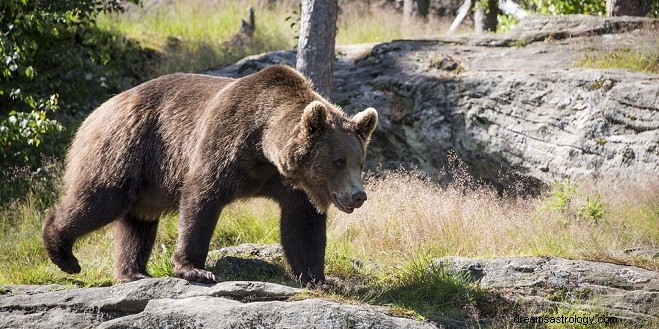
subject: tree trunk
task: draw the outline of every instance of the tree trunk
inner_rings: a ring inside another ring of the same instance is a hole
[[[498,13],[499,15],[498,0],[488,0],[485,8],[477,8],[474,13],[474,19],[475,31],[477,34],[481,34],[485,32],[496,32],[497,27],[498,23]]]
[[[647,16],[649,12],[649,8],[650,0],[606,0],[606,10],[607,16]]]
[[[419,16],[425,19],[428,19],[428,17],[430,6],[430,0],[417,0],[417,4],[418,12]]]
[[[405,28],[410,24],[412,16],[413,10],[413,0],[404,0],[403,3],[403,24]]]
[[[297,57],[296,68],[310,79],[314,83],[315,90],[329,99],[331,97],[332,85],[333,64],[336,32],[336,24],[338,9],[338,0],[305,0],[302,5],[300,33],[297,51]]]

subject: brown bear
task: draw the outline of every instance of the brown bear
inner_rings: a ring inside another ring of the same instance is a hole
[[[216,277],[204,268],[212,234],[222,208],[234,200],[254,196],[271,198],[280,204],[281,211],[280,232],[283,249],[294,274],[304,283],[324,282],[324,259],[326,243],[326,212],[330,204],[349,214],[366,200],[361,178],[367,142],[378,121],[377,111],[369,108],[349,118],[337,107],[313,91],[310,81],[293,69],[283,66],[273,66],[240,79],[194,74],[173,74],[154,79],[115,96],[91,113],[78,130],[67,156],[63,197],[45,219],[42,234],[46,250],[51,260],[66,273],[77,273],[82,269],[71,250],[77,238],[113,222],[115,233],[115,277],[120,283],[149,277],[146,267],[155,239],[159,215],[179,208],[179,235],[173,259],[175,276],[192,281],[213,282]]]

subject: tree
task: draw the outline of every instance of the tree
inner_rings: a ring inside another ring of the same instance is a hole
[[[607,16],[647,16],[650,11],[650,0],[606,0],[606,12]]]
[[[430,0],[403,0],[403,24],[406,28],[412,20],[413,14],[415,7],[416,3],[417,16],[427,21],[430,8]]]
[[[296,68],[305,75],[310,78],[314,85],[316,91],[328,98],[331,98],[334,51],[335,46],[336,26],[338,11],[338,0],[305,0],[302,5],[301,18],[300,33],[297,52],[297,57]]]
[[[485,32],[496,32],[497,28],[499,9],[499,1],[495,0],[481,0],[476,3],[474,14],[474,24],[476,34],[481,34]]]

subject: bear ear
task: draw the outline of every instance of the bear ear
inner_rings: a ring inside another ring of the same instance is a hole
[[[327,124],[328,111],[324,104],[318,101],[313,101],[305,107],[302,117],[301,121],[303,129],[306,134],[311,135],[320,131],[324,128]]]
[[[367,108],[367,109],[356,114],[353,118],[357,126],[357,134],[366,142],[368,142],[373,131],[377,127],[378,117],[377,111],[373,108]]]

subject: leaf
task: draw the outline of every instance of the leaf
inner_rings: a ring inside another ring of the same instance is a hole
[[[36,72],[32,66],[29,66],[25,69],[25,73],[26,77],[30,78],[30,79],[34,78]]]

